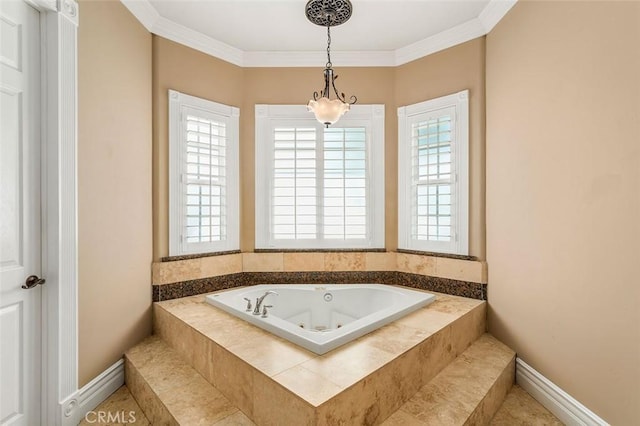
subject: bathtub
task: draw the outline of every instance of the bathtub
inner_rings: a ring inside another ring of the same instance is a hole
[[[292,284],[270,284],[252,286],[223,291],[206,296],[206,301],[212,305],[276,335],[320,355],[351,341],[398,319],[434,301],[435,295],[400,287],[376,284],[334,285]],[[260,312],[254,315],[256,300],[268,291],[274,291],[278,295],[270,294],[264,298]],[[268,305],[266,318],[263,314],[263,307]],[[250,309],[246,298],[252,303]]]

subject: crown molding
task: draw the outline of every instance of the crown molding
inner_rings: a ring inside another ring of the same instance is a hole
[[[244,66],[244,52],[241,50],[191,29],[176,23],[164,17],[160,17],[153,25],[151,32],[175,42],[185,45],[238,66]]]
[[[422,40],[396,50],[395,59],[395,65],[398,66],[454,46],[484,35],[486,34],[481,22],[477,17],[471,20]]]
[[[315,67],[324,61],[324,51],[244,51],[174,22],[160,15],[148,0],[120,0],[147,30],[157,35],[242,67]],[[452,28],[419,41],[392,51],[342,51],[332,52],[334,62],[343,67],[358,67],[365,66],[388,67],[398,66],[487,34],[515,4],[518,0],[491,0],[478,17]]]
[[[244,52],[243,67],[315,67],[326,62],[326,51],[289,51],[291,52],[279,51],[266,52],[260,51]],[[381,67],[392,67],[396,65],[394,51],[331,51],[332,62],[342,67],[374,66]]]
[[[491,0],[487,6],[483,9],[478,18],[482,24],[486,35],[495,27],[495,26],[517,2],[517,0]]]
[[[148,0],[121,0],[121,2],[140,22],[148,31],[153,32],[152,30],[154,25],[160,17],[160,15]]]

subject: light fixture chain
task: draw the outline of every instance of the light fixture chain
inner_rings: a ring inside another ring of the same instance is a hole
[[[326,66],[327,68],[331,68],[332,66],[332,64],[330,54],[331,37],[330,30],[330,20],[327,22],[329,22],[327,26],[327,39],[328,37],[327,46],[327,58],[328,60]]]

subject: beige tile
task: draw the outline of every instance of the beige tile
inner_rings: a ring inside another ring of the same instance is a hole
[[[317,426],[348,425],[373,425],[379,423],[379,410],[377,401],[371,399],[372,389],[367,389],[363,381],[361,381],[343,391],[339,396],[332,399],[321,405],[317,410]]]
[[[154,262],[152,265],[152,283],[156,285],[166,284],[199,278],[201,277],[200,266],[200,258],[192,259],[168,262]]]
[[[367,425],[378,424],[388,417],[393,413],[421,387],[421,376],[415,372],[420,362],[420,353],[417,347],[402,355],[393,362],[387,364],[347,389],[342,393],[321,406],[318,411],[318,424],[326,426],[340,424]]]
[[[454,314],[461,316],[465,314],[477,306],[487,302],[479,300],[455,296],[433,292],[436,296],[435,301],[430,304],[427,308],[441,312]]]
[[[324,355],[312,359],[301,364],[301,366],[318,374],[338,385],[345,388],[362,379],[381,367],[394,358],[390,353],[369,345],[365,341],[366,336],[355,341],[338,348]]]
[[[426,308],[418,310],[396,321],[395,323],[432,333],[436,332],[448,326],[453,321],[459,317],[459,315],[439,311],[426,307]]]
[[[256,342],[265,339],[270,336],[267,332],[240,319],[220,311],[220,313],[207,318],[203,318],[196,320],[190,322],[198,331],[225,348],[232,348],[252,341]]]
[[[432,334],[431,332],[412,327],[408,327],[398,322],[393,322],[367,335],[367,345],[371,346],[389,353],[395,356],[403,353],[423,342],[426,338]]]
[[[396,271],[397,267],[396,262],[396,252],[386,252],[382,253],[374,252],[365,252],[365,270],[370,271]]]
[[[207,380],[207,381],[215,386],[215,382],[211,380],[210,370],[211,370],[210,364],[214,361],[214,346],[218,346],[214,342],[199,332],[195,331],[194,336],[194,343],[192,359],[192,367]]]
[[[484,276],[486,275],[485,270],[485,263],[480,261],[475,261],[456,259],[441,257],[436,258],[436,267],[433,274],[438,277],[446,278],[450,279],[480,283],[485,283]]]
[[[381,426],[416,426],[427,425],[416,418],[401,409],[399,409],[383,422]]]
[[[453,351],[457,355],[463,352],[481,336],[486,332],[486,301],[474,308],[458,320],[451,324],[451,343],[453,347]]]
[[[397,267],[397,271],[403,272],[424,275],[434,275],[436,267],[436,262],[434,257],[413,254],[403,253],[397,253],[396,257]]]
[[[181,387],[190,384],[196,374],[190,366],[173,350],[163,341],[156,336],[152,336],[126,353],[127,357],[131,363],[152,389],[154,393],[162,399],[165,393],[169,393],[176,387]]]
[[[253,396],[255,369],[225,349],[215,344],[211,346],[211,351],[208,373],[205,378],[224,394],[233,404],[250,417],[252,417],[254,405]]]
[[[485,370],[501,371],[504,367],[505,363],[509,362],[515,355],[514,351],[487,333],[485,333],[478,338],[474,343],[464,354],[467,357],[473,359],[476,364]]]
[[[491,420],[495,415],[499,409],[509,391],[513,385],[515,380],[515,355],[506,368],[504,368],[489,390],[484,396],[480,404],[472,414],[468,420],[468,424],[489,424]]]
[[[316,407],[320,405],[341,392],[343,388],[314,372],[306,369],[300,366],[296,366],[273,376],[273,380]]]
[[[158,337],[152,336],[127,352],[127,379],[134,395],[142,394],[141,406],[146,413],[149,406],[150,411],[150,420],[152,424],[164,424],[166,419],[171,424],[209,425],[230,415],[239,410],[221,392],[206,381],[204,377],[192,368],[172,349],[162,340]],[[169,419],[166,413],[171,413]]]
[[[273,376],[290,368],[317,357],[317,355],[299,346],[286,341],[275,336],[269,333],[264,332],[252,339],[246,339],[232,346],[226,346],[228,350],[240,358],[268,376]]]
[[[207,321],[209,318],[216,317],[218,312],[224,312],[204,302],[204,295],[189,297],[154,303],[154,308],[158,306],[179,319],[192,325],[198,322]]]
[[[132,425],[145,426],[150,425],[149,421],[142,410],[137,403],[126,386],[122,386],[116,392],[111,395],[104,401],[91,411],[93,412],[85,417],[79,424],[80,426],[95,425],[104,425],[109,424],[113,425],[115,423],[100,421],[96,413],[100,412],[109,413],[115,416],[119,415],[121,421]]]
[[[159,424],[166,425],[176,425],[178,424],[137,370],[133,364],[127,358],[125,361],[125,383],[138,404],[143,411],[149,422],[153,425]]]
[[[365,253],[359,252],[329,252],[324,254],[325,271],[361,271],[365,270]]]
[[[214,426],[256,426],[245,414],[238,410],[237,412],[215,423]]]
[[[559,426],[564,425],[555,416],[533,398],[518,385],[513,385],[502,405],[490,423],[493,426]]]
[[[415,417],[422,422],[431,425],[460,425],[465,424],[473,407],[473,402],[469,400],[465,389],[459,389],[456,383],[443,379],[432,385],[428,385],[423,388],[402,407],[402,410]]]
[[[252,418],[256,424],[263,426],[273,426],[294,425],[298,426],[315,425],[315,408],[304,400],[296,396],[282,386],[263,374],[256,371],[254,375],[253,398],[254,406],[254,410]]]
[[[408,401],[401,409],[426,424],[486,424],[496,411],[500,401],[513,382],[515,353],[488,335],[483,335],[476,343],[452,362]]]
[[[205,302],[204,295],[203,295],[155,303],[153,308],[157,310],[156,306],[165,310],[180,320],[186,323],[200,333],[224,347],[230,347],[260,338],[268,334],[267,333],[243,320],[227,313]]]
[[[195,343],[195,335],[196,331],[186,323],[181,320],[166,310],[158,304],[154,304],[154,313],[153,317],[155,334],[161,338],[182,356],[187,363],[193,364],[194,349]]]
[[[445,368],[454,359],[456,355],[451,344],[451,327],[449,326],[435,333],[419,346],[421,363],[416,370],[416,374],[421,376],[423,385],[427,383],[431,380]]]
[[[235,254],[225,255],[204,257],[199,260],[201,260],[200,269],[200,278],[204,278],[223,275],[238,273],[242,272],[243,268],[242,259],[242,253],[237,253]]]
[[[242,253],[243,261],[243,272],[278,272],[284,270],[283,253]]]
[[[418,372],[423,361],[420,348],[415,348],[400,356],[393,362],[386,365],[381,369],[373,373],[365,379],[365,389],[369,388],[372,393],[372,398],[378,403],[378,421],[386,418],[396,411],[420,389],[424,384],[421,376]]]
[[[284,270],[287,271],[324,271],[325,267],[324,260],[324,253],[284,253],[283,259],[284,261]]]
[[[231,404],[230,401],[198,375],[190,383],[180,388],[174,388],[173,391],[162,396],[162,399],[173,414],[180,425],[210,425],[238,411],[238,409]]]

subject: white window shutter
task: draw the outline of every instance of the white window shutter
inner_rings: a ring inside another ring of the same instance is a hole
[[[398,109],[399,121],[399,248],[468,255],[468,90],[455,94]]]
[[[183,117],[184,133],[183,153],[185,160],[185,169],[183,175],[182,195],[185,202],[183,207],[186,220],[183,224],[181,232],[182,238],[187,244],[196,243],[205,243],[226,240],[227,228],[226,217],[227,213],[226,196],[226,149],[227,141],[226,123],[205,118],[195,110],[189,110]]]
[[[169,90],[170,194],[170,255],[177,255],[234,250],[239,249],[239,187],[238,183],[239,161],[238,155],[239,109]]]
[[[276,240],[316,239],[318,236],[318,225],[317,156],[317,136],[315,127],[276,127],[273,132],[273,169],[271,210],[272,222],[272,236]]]
[[[367,239],[367,190],[369,177],[367,171],[367,158],[366,127],[351,127],[345,128],[333,127],[324,130],[324,147],[323,151],[324,161],[323,173],[324,177],[323,188],[323,231],[325,239]]]
[[[356,106],[337,124],[327,129],[316,122],[302,106],[256,105],[256,248],[353,248],[384,247],[384,109],[380,106]]]

